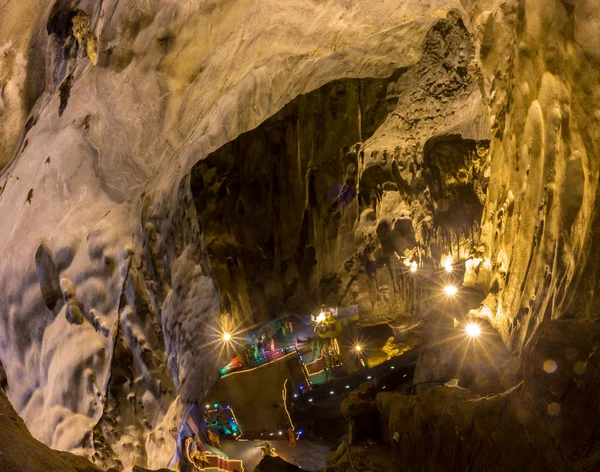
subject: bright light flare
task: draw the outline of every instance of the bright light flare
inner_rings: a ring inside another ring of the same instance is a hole
[[[316,319],[317,323],[321,323],[325,321],[326,317],[325,313],[321,312],[317,317]]]
[[[223,335],[223,340],[227,342],[229,342],[231,339],[231,334],[227,332],[226,331]]]
[[[455,296],[457,293],[457,287],[453,285],[448,285],[444,287],[444,292],[449,296]]]
[[[362,348],[360,345],[356,345],[355,348],[356,351],[359,352],[363,349]]]
[[[447,256],[442,262],[442,266],[443,266],[446,272],[451,273],[453,270],[453,265],[454,261],[452,256]]]
[[[416,262],[412,262],[410,265],[410,272],[415,273],[417,272],[418,268],[418,267]]]
[[[475,323],[468,323],[466,327],[466,332],[468,336],[473,337],[477,337],[481,335],[481,329],[479,325]]]

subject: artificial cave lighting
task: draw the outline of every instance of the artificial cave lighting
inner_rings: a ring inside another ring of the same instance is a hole
[[[410,265],[410,270],[412,273],[416,273],[418,268],[416,262],[412,262]]]
[[[444,287],[444,291],[448,296],[452,296],[456,295],[457,291],[457,287],[454,285],[448,285]]]
[[[223,340],[227,342],[231,340],[231,334],[226,332],[223,335]]]
[[[316,319],[317,323],[321,323],[325,321],[326,317],[326,316],[324,312],[321,312],[317,317]]]
[[[454,261],[452,256],[448,256],[443,260],[442,265],[447,273],[451,273],[453,270],[453,265]]]
[[[362,348],[360,345],[356,345],[355,348],[356,351],[359,352],[363,349]]]
[[[475,323],[468,323],[466,327],[466,332],[468,336],[473,337],[477,337],[481,335],[481,329],[479,325]]]

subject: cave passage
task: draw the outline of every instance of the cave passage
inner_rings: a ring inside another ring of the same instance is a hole
[[[334,81],[310,93],[297,97],[256,129],[243,134],[198,163],[192,171],[191,186],[200,223],[220,288],[223,310],[240,318],[266,321],[284,312],[308,313],[315,308],[315,299],[328,290],[327,274],[321,274],[318,266],[326,268],[327,263],[318,259],[328,250],[332,250],[338,233],[345,231],[350,240],[342,243],[351,246],[351,228],[341,220],[342,209],[351,209],[356,219],[358,209],[356,182],[360,156],[355,145],[371,135],[379,127],[395,104],[394,99],[387,96],[387,86],[401,75],[400,71],[387,79],[349,79]]]

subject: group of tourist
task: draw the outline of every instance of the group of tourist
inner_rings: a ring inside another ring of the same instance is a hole
[[[269,352],[273,354],[276,352],[275,341],[275,337],[279,331],[284,336],[289,333],[293,333],[293,325],[292,321],[285,320],[283,321],[280,320],[275,323],[270,325],[253,337],[251,342],[245,344],[242,349],[241,358],[245,366],[249,366],[253,363],[263,361]]]
[[[314,360],[318,358],[321,364],[321,370],[325,371],[326,379],[333,375],[333,368],[341,364],[341,359],[339,345],[336,338],[334,338],[330,341],[325,341],[322,345],[320,340],[316,340],[311,343],[311,351]]]

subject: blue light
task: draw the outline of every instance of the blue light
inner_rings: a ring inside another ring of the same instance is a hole
[[[227,409],[230,409],[230,405],[227,405]]]
[[[298,432],[299,435],[302,435],[302,431],[300,429]]]
[[[217,408],[218,406],[218,404],[214,404],[214,408]]]
[[[302,390],[303,390],[303,386],[300,386],[299,389]]]

